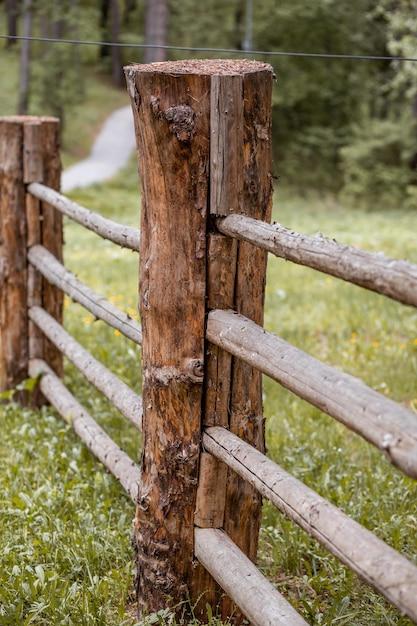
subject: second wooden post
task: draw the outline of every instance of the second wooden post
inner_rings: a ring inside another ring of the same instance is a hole
[[[15,389],[28,375],[28,367],[30,358],[42,358],[53,368],[58,375],[62,374],[62,354],[42,334],[28,318],[28,308],[33,305],[43,306],[57,321],[62,321],[63,296],[60,290],[50,285],[27,263],[27,249],[35,244],[41,244],[61,260],[62,256],[62,216],[53,208],[31,196],[26,187],[30,182],[40,182],[54,189],[59,189],[61,172],[59,145],[59,120],[50,117],[13,116],[0,118],[0,391]],[[38,393],[32,400],[37,404],[43,403]],[[26,395],[21,393],[17,397],[26,402]]]
[[[251,559],[256,556],[261,500],[254,492],[207,454],[201,454],[201,431],[207,425],[222,424],[263,450],[261,376],[205,342],[205,319],[209,308],[232,308],[262,323],[266,256],[215,233],[215,219],[234,211],[269,220],[271,201],[270,156],[270,107],[272,67],[258,62],[212,60],[135,65],[125,69],[135,120],[142,194],[140,273],[140,304],[143,332],[143,438],[142,469],[135,526],[139,612],[157,611],[169,605],[182,612],[186,602],[203,598],[201,604],[220,602],[219,590],[196,562],[193,547],[194,526],[224,528]],[[234,610],[226,600],[222,608],[225,614]]]

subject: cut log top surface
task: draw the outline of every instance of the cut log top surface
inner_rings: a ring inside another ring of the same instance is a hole
[[[273,69],[271,65],[263,62],[245,59],[232,60],[218,59],[207,59],[205,60],[188,60],[157,62],[148,64],[133,64],[125,67],[126,71],[136,71],[145,73],[149,72],[154,73],[164,73],[173,75],[178,74],[211,75],[242,75],[255,72],[266,71],[273,73]]]
[[[0,116],[0,121],[8,123],[29,123],[50,122],[54,122],[59,123],[59,118],[51,116],[45,116],[15,115],[9,116]]]

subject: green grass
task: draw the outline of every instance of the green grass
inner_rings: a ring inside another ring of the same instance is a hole
[[[9,405],[1,410],[3,429],[0,449],[3,471],[0,477],[2,511],[0,537],[2,564],[0,575],[0,624],[53,624],[112,625],[133,624],[130,525],[135,510],[114,479],[106,473],[49,407],[38,413]],[[369,385],[417,410],[417,311],[337,280],[271,257],[269,262],[265,326],[311,354],[364,379]],[[265,409],[268,452],[274,460],[416,563],[417,559],[416,483],[400,474],[375,449],[325,415],[266,378],[265,383]],[[311,624],[368,626],[412,624],[292,523],[266,503],[260,549],[260,567]],[[274,218],[305,233],[322,232],[341,241],[417,262],[415,239],[417,213],[403,211],[349,210],[329,198],[301,197],[278,191]],[[66,223],[65,263],[81,278],[134,315],[137,307],[138,256],[105,242],[75,224]],[[66,327],[94,354],[138,391],[140,387],[140,354],[132,344],[74,304],[66,302]],[[132,225],[138,224],[139,200],[134,165],[110,183],[73,194],[76,199],[114,219]],[[140,437],[99,394],[95,393],[72,367],[66,367],[66,383],[118,443],[135,459],[139,455]],[[161,615],[157,623],[172,623]]]

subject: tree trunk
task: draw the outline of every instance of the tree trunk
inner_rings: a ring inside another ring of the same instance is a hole
[[[112,83],[119,88],[124,84],[124,77],[121,58],[121,48],[117,46],[111,46]],[[111,0],[110,9],[110,25],[111,41],[116,43],[119,41],[120,31],[120,7],[119,0]]]
[[[111,0],[101,0],[100,7],[100,24],[101,36],[103,41],[109,41],[109,30],[108,25],[110,12],[110,8]],[[105,45],[99,47],[99,53],[100,59],[107,58],[110,54],[110,48]]]
[[[123,17],[123,21],[124,25],[128,25],[130,17],[130,15],[135,9],[137,4],[136,0],[125,0],[124,6]]]
[[[18,21],[18,7],[19,3],[18,0],[5,0],[5,6],[7,21],[7,33],[9,37],[16,37],[18,33],[17,31]],[[14,45],[15,45],[16,41],[15,39],[7,39],[6,42],[6,47],[9,48]]]
[[[145,29],[145,44],[153,46],[158,45],[166,46],[167,41],[168,7],[167,0],[146,0]],[[145,49],[144,62],[148,63],[165,60],[167,55],[164,48],[151,47]]]
[[[24,115],[28,113],[30,80],[30,46],[31,42],[28,40],[23,40],[21,46],[20,69],[19,97],[18,104],[18,114]],[[23,36],[30,37],[32,33],[32,0],[25,0],[23,12]]]
[[[244,7],[244,0],[237,0],[234,17],[234,34],[235,42],[234,46],[236,49],[241,50],[243,41],[244,25],[244,18],[245,14]]]

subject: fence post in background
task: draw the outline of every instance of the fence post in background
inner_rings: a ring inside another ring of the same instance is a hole
[[[0,390],[12,389],[28,376],[28,363],[30,358],[42,358],[53,368],[58,375],[62,375],[62,355],[42,335],[28,319],[28,307],[36,304],[42,306],[61,322],[63,298],[59,290],[48,285],[27,263],[27,248],[37,243],[41,243],[60,259],[62,258],[62,218],[55,210],[26,193],[26,184],[37,181],[59,190],[60,183],[59,122],[56,118],[21,116],[0,118]],[[33,399],[37,405],[43,401],[38,394]]]
[[[18,118],[0,118],[0,392],[13,388],[27,377],[28,361],[27,329],[28,323],[27,308],[26,233],[25,202],[25,191],[23,179],[23,126]]]
[[[261,375],[209,344],[205,358],[205,316],[209,308],[234,308],[258,322],[262,322],[266,254],[214,232],[214,219],[234,211],[269,221],[271,205],[270,136],[272,71],[270,65],[249,61],[184,61],[126,67],[126,76],[134,114],[143,197],[140,262],[140,295],[143,336],[143,432],[142,475],[139,490],[135,529],[137,556],[137,590],[140,612],[154,611],[189,600],[194,604],[199,598],[202,613],[206,604],[220,602],[220,593],[213,581],[193,557],[193,526],[224,528],[252,560],[256,554],[262,500],[256,492],[207,453],[200,454],[201,427],[212,425],[224,425],[260,449],[264,449],[261,386]],[[224,602],[224,613],[235,610],[231,603]]]

